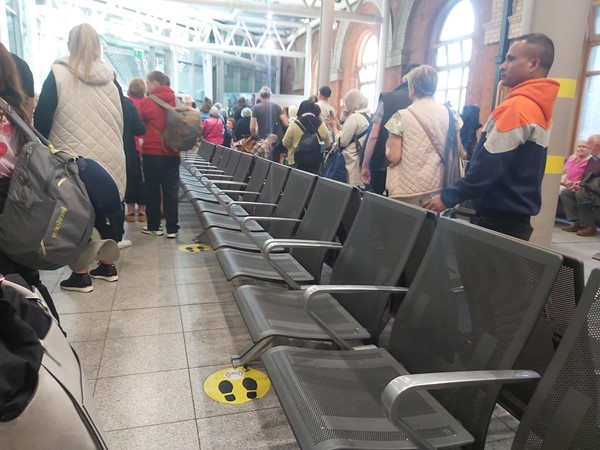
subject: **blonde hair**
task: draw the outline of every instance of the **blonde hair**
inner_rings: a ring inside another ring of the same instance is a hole
[[[128,89],[127,94],[132,97],[138,98],[142,98],[145,96],[147,89],[146,83],[143,79],[138,77],[131,80]]]
[[[101,48],[99,35],[93,27],[89,24],[84,23],[76,26],[70,31],[68,40],[69,58],[69,64],[74,72],[81,66],[83,70],[84,77],[87,79],[91,73],[93,63],[101,58]]]

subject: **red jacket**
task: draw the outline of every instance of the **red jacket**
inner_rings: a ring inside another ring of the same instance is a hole
[[[179,153],[170,149],[163,144],[162,133],[166,126],[166,119],[167,113],[166,109],[160,106],[147,96],[140,102],[139,109],[141,117],[146,125],[146,132],[143,137],[143,142],[141,152],[142,155],[151,155],[179,157]],[[167,86],[159,86],[150,93],[155,95],[172,106],[176,106],[176,98],[172,89]]]

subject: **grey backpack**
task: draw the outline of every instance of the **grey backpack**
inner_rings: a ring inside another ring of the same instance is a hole
[[[167,117],[165,130],[162,133],[163,143],[172,150],[177,151],[184,151],[192,149],[196,144],[200,131],[201,121],[199,112],[192,108],[184,105],[172,106],[155,95],[148,96],[156,103],[167,110]]]
[[[77,156],[54,148],[40,135],[20,118],[4,100],[0,98],[0,110],[28,135],[31,141],[23,146],[11,177],[4,207],[0,215],[0,250],[16,262],[35,269],[52,270],[68,265],[76,259],[89,241],[94,225],[95,217],[93,208],[84,185],[78,175]]]

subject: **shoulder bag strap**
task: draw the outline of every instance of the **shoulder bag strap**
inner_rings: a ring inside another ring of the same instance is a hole
[[[148,97],[152,100],[159,105],[166,109],[174,109],[174,107],[173,107],[166,102],[161,99],[155,95],[153,94],[152,94]]]
[[[429,130],[415,113],[409,108],[408,108],[404,110],[408,112],[416,119],[416,120],[427,135],[436,153],[437,153],[441,160],[442,164],[445,164],[445,160],[443,155],[443,151],[436,145],[436,141],[434,140],[430,130]]]

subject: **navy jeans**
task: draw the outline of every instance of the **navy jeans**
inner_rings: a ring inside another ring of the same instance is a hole
[[[161,213],[160,209],[161,201],[161,188],[162,190],[163,207],[166,218],[166,233],[175,233],[179,230],[178,221],[178,212],[179,172],[180,158],[171,156],[143,155],[143,168],[145,180],[147,225],[148,229],[154,231],[159,230],[161,219]]]

